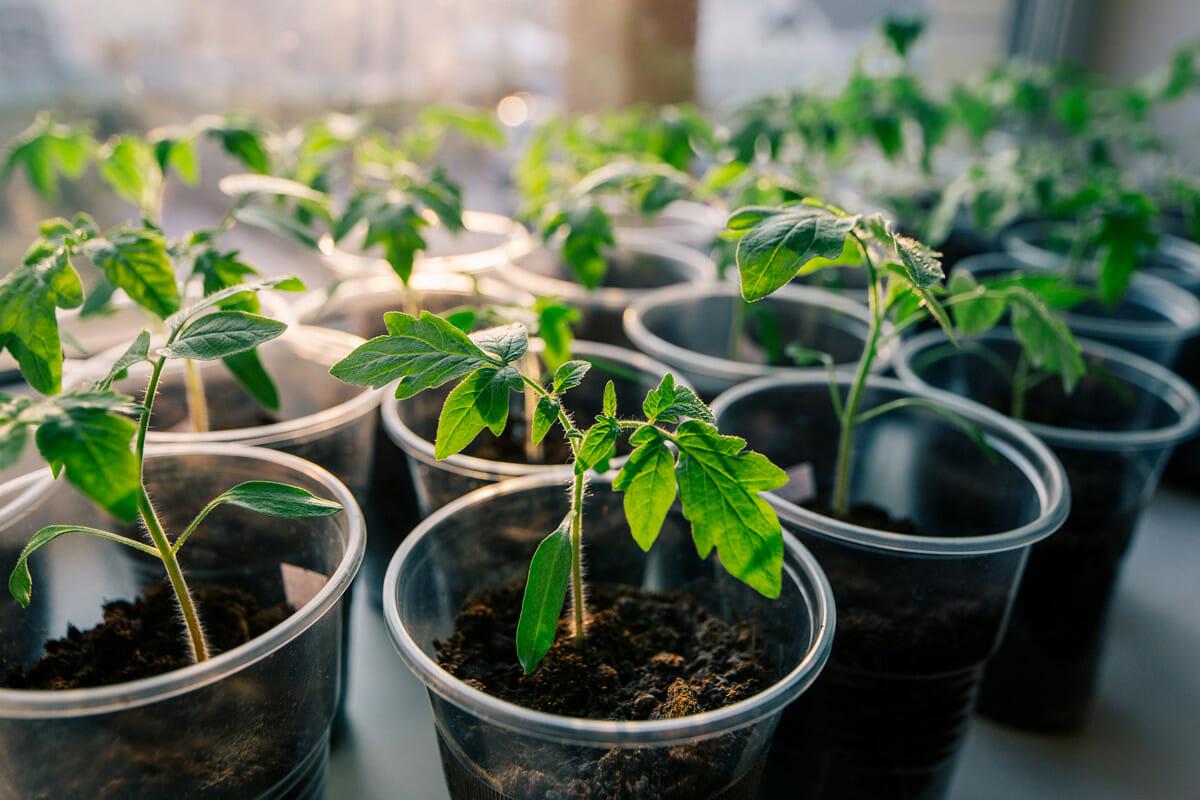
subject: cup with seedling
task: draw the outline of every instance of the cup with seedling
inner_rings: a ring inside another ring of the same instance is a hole
[[[213,791],[237,797],[274,797],[277,785],[320,785],[324,779],[329,728],[337,698],[342,647],[340,601],[357,569],[366,535],[356,506],[346,487],[321,468],[294,456],[247,447],[185,444],[158,447],[146,444],[160,383],[167,365],[182,358],[203,362],[243,355],[283,334],[285,324],[244,308],[261,289],[299,290],[303,284],[290,277],[235,284],[165,316],[160,344],[143,330],[97,380],[63,386],[56,311],[85,302],[73,261],[86,259],[123,282],[150,253],[166,259],[161,236],[149,229],[104,234],[52,220],[21,265],[0,282],[1,338],[39,397],[0,397],[0,453],[8,461],[33,444],[51,467],[0,486],[2,551],[16,553],[7,584],[13,603],[48,607],[51,640],[29,648],[20,628],[4,638],[4,687],[0,689],[0,743],[4,763],[23,765],[3,774],[5,789],[19,797],[196,795]],[[139,399],[112,389],[123,374],[143,362],[151,372]],[[222,580],[188,580],[190,559]],[[165,295],[175,280],[170,271],[154,287]],[[129,271],[105,268],[116,255]]]
[[[399,398],[453,384],[443,404],[435,440],[439,456],[458,454],[480,435],[499,435],[510,422],[509,395],[529,389],[538,397],[529,435],[537,444],[554,435],[567,447],[567,462],[560,469],[475,490],[436,511],[406,539],[388,569],[384,613],[404,661],[430,689],[443,763],[452,797],[551,798],[566,785],[586,797],[625,793],[662,798],[753,797],[777,715],[819,672],[832,635],[832,606],[820,570],[780,527],[777,515],[760,493],[783,483],[785,475],[738,439],[719,434],[704,403],[667,373],[645,396],[638,416],[621,415],[614,381],[605,383],[600,411],[587,423],[569,413],[566,397],[590,378],[591,363],[573,358],[542,377],[521,368],[531,342],[520,322],[467,334],[436,314],[387,315],[388,334],[360,347],[333,370],[343,380],[372,386],[394,382]],[[605,472],[623,439],[633,448],[619,473]]]
[[[1019,340],[1037,368],[1056,374],[1068,387],[1079,377],[1079,352],[1063,326],[1036,294],[1024,289],[984,300],[965,286],[946,292],[936,252],[896,231],[885,217],[853,215],[819,201],[809,200],[790,206],[743,208],[729,218],[730,235],[738,240],[737,259],[742,295],[752,303],[770,295],[802,272],[853,259],[866,274],[871,324],[855,370],[826,376],[764,378],[730,389],[712,404],[719,426],[744,437],[787,471],[788,483],[774,491],[782,519],[816,555],[830,579],[839,610],[839,633],[828,668],[816,685],[784,714],[767,777],[778,786],[797,785],[803,776],[823,776],[800,791],[802,796],[944,797],[982,670],[1003,635],[1006,617],[1030,544],[1053,533],[1067,515],[1068,493],[1061,466],[1046,447],[1022,427],[987,408],[952,395],[870,375],[877,353],[901,332],[930,317],[956,335],[947,310],[969,302],[979,316],[1011,314]]]

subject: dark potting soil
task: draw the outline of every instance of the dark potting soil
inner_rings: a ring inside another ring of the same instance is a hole
[[[9,668],[1,685],[5,688],[57,690],[103,686],[150,677],[188,666],[191,662],[174,595],[165,582],[132,601],[111,601],[104,606],[104,622],[83,632],[71,625],[65,637],[46,641],[46,654],[27,669],[15,665]],[[266,632],[284,620],[293,611],[284,603],[263,609],[252,595],[244,591],[213,586],[192,589],[210,646],[216,654],[231,649]]]
[[[775,677],[749,623],[730,624],[706,612],[690,594],[670,592],[658,593],[623,587],[593,586],[588,602],[590,620],[586,642],[577,645],[570,637],[570,619],[561,620],[558,639],[536,671],[524,676],[513,645],[524,587],[517,584],[473,594],[460,610],[450,639],[436,643],[438,662],[450,673],[486,693],[528,708],[560,715],[597,719],[640,720],[678,718],[730,705],[765,689]],[[651,798],[662,800],[700,800],[709,796],[754,798],[755,785],[740,786],[741,792],[720,794],[730,783],[746,740],[744,731],[686,746],[637,750],[614,749],[601,755],[594,749],[579,748],[576,758],[563,758],[564,750],[495,732],[478,731],[487,737],[491,763],[510,763],[490,776],[491,788],[469,796],[547,800],[583,800]],[[445,759],[452,785],[462,782],[461,768],[453,757]],[[504,748],[504,756],[494,756],[494,748]]]
[[[941,798],[952,774],[953,758],[967,727],[982,664],[993,648],[1007,602],[1006,587],[950,586],[937,576],[938,560],[903,565],[895,558],[810,537],[805,539],[830,580],[838,610],[838,630],[829,662],[815,684],[784,712],[768,761],[762,797],[767,800],[866,798]],[[859,525],[911,535],[928,535],[918,524],[870,504],[856,504],[842,519]],[[812,509],[828,516],[829,506],[813,502]]]

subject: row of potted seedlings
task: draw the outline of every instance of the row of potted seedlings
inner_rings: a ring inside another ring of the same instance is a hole
[[[1047,237],[1016,228],[1008,254],[963,261],[945,284],[937,254],[876,214],[859,215],[771,188],[767,204],[734,211],[682,202],[692,166],[607,157],[541,209],[542,246],[506,218],[463,212],[457,187],[435,169],[415,168],[422,142],[347,136],[328,150],[209,119],[186,128],[92,145],[99,171],[144,219],[103,233],[87,219],[47,222],[25,262],[0,283],[0,337],[31,388],[2,398],[0,442],[5,464],[38,451],[53,471],[15,478],[0,488],[2,550],[14,565],[5,615],[0,734],[9,764],[0,784],[10,795],[318,797],[346,671],[346,594],[366,551],[391,635],[404,662],[429,688],[448,787],[454,797],[756,797],[760,786],[792,796],[944,797],[972,709],[1029,729],[1073,729],[1087,712],[1118,566],[1172,448],[1200,425],[1196,393],[1167,370],[1200,316],[1175,274],[1136,275],[1112,297],[1105,249],[1070,248],[1063,266],[1032,253]],[[222,182],[233,207],[210,229],[168,239],[157,225],[168,171],[187,179],[190,147],[208,136],[254,171]],[[296,281],[258,278],[220,239],[236,225],[256,225],[310,245],[328,263],[334,284],[285,305],[269,299]],[[109,283],[155,322],[78,369],[62,357],[72,314]],[[28,139],[68,150],[75,133],[45,119]],[[1155,251],[1189,264],[1186,246],[1160,239]],[[727,224],[716,263],[705,251],[718,219]],[[428,124],[470,129],[467,118],[433,116]],[[104,277],[80,282],[76,261]]]

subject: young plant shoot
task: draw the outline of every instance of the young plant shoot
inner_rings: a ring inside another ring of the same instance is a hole
[[[955,340],[955,334],[978,335],[999,323],[1007,314],[1030,369],[1058,374],[1069,392],[1085,370],[1079,348],[1067,329],[1035,291],[1038,282],[1017,280],[1004,284],[979,285],[968,275],[956,276],[948,293],[942,285],[944,276],[937,253],[924,244],[898,233],[882,215],[853,215],[819,200],[807,199],[798,204],[779,207],[748,207],[735,211],[728,220],[725,236],[738,242],[736,256],[743,298],[750,302],[762,300],[797,277],[835,266],[855,266],[866,270],[870,319],[867,339],[844,398],[835,381],[829,387],[840,426],[831,508],[836,516],[845,516],[849,509],[855,429],[859,424],[900,408],[922,407],[949,419],[982,444],[982,439],[969,424],[931,401],[915,397],[900,398],[865,411],[860,410],[870,371],[882,345],[905,329],[930,316]],[[955,315],[956,329],[947,308]]]
[[[36,532],[21,553],[8,581],[9,593],[24,607],[31,601],[33,582],[28,560],[41,548],[65,534],[85,534],[118,543],[159,559],[175,594],[194,661],[204,661],[211,653],[177,555],[212,510],[226,503],[270,515],[297,518],[336,514],[342,508],[299,487],[266,481],[250,481],[234,486],[208,503],[188,526],[172,539],[156,512],[148,490],[144,464],[146,439],[159,382],[167,362],[173,359],[209,360],[237,358],[283,333],[285,324],[243,309],[260,289],[303,290],[303,284],[292,276],[223,288],[186,309],[164,313],[166,332],[162,347],[152,350],[150,332],[142,331],[102,378],[91,385],[62,388],[62,349],[55,309],[77,307],[84,302],[82,285],[71,256],[85,253],[119,285],[161,305],[164,310],[179,308],[177,289],[159,233],[124,230],[100,240],[88,225],[76,226],[55,219],[42,225],[43,238],[32,247],[24,262],[0,282],[0,341],[15,357],[27,382],[45,396],[38,398],[0,396],[0,469],[16,462],[33,430],[36,446],[56,477],[62,476],[120,522],[141,522],[151,543],[117,532],[76,524],[51,525]],[[142,404],[110,388],[130,367],[147,361],[151,369]],[[151,257],[155,268],[147,272],[144,261]]]
[[[425,311],[418,317],[392,311],[385,316],[388,333],[363,344],[330,370],[335,377],[352,384],[379,388],[397,380],[396,397],[401,399],[455,381],[442,409],[435,442],[435,456],[441,460],[462,451],[485,429],[499,436],[507,425],[511,393],[530,389],[538,397],[530,429],[535,444],[556,428],[570,446],[574,468],[570,484],[570,509],[558,527],[541,542],[531,561],[516,637],[517,656],[526,673],[534,671],[553,643],[569,588],[572,599],[572,630],[575,641],[585,640],[588,620],[583,566],[584,508],[589,470],[606,471],[620,437],[627,436],[633,451],[613,482],[614,489],[624,492],[624,509],[632,535],[643,551],[651,549],[678,494],[701,558],[717,549],[725,570],[769,598],[780,595],[783,548],[781,528],[774,511],[757,493],[783,486],[787,476],[762,455],[745,449],[744,440],[718,433],[709,410],[691,390],[677,385],[669,374],[643,399],[641,418],[620,417],[613,382],[605,386],[602,411],[589,427],[577,423],[565,409],[562,397],[583,382],[591,364],[573,359],[560,365],[543,381],[521,370],[529,342],[526,328],[518,323],[467,334],[443,318]]]

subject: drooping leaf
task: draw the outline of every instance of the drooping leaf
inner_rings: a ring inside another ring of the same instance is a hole
[[[187,326],[171,345],[159,351],[170,358],[181,358],[195,360],[216,360],[252,349],[281,335],[287,328],[286,324],[263,316],[235,310],[223,310],[202,316]]]
[[[1014,333],[1034,367],[1047,370],[1060,376],[1065,391],[1070,393],[1086,370],[1081,350],[1064,322],[1056,316],[1032,293],[1020,287],[1009,288],[1009,300],[1011,311],[1011,322]]]
[[[63,535],[72,534],[83,534],[122,544],[152,555],[158,555],[154,548],[122,535],[98,529],[76,525],[51,525],[38,530],[22,550],[8,580],[9,594],[23,607],[28,607],[32,594],[32,577],[28,565],[29,558],[41,548]]]
[[[536,405],[534,417],[531,427],[531,443],[537,445],[541,443],[558,418],[558,414],[561,407],[559,399],[549,396],[540,396]]]
[[[843,253],[846,238],[860,219],[855,216],[839,216],[819,208],[799,205],[777,209],[777,213],[761,217],[740,239],[736,253],[743,297],[749,301],[762,299],[791,281],[805,264],[815,257],[834,259]]]
[[[256,349],[249,349],[233,355],[222,358],[222,362],[239,383],[266,409],[277,412],[281,407],[277,386],[266,371]]]
[[[1003,295],[998,296],[977,282],[973,275],[963,269],[952,273],[947,287],[954,302],[950,306],[957,328],[966,336],[975,336],[990,330],[1002,319],[1007,310],[1007,302]]]
[[[90,241],[86,251],[96,266],[103,270],[108,280],[116,287],[124,290],[132,301],[164,320],[180,309],[181,296],[169,255],[166,241],[160,232],[149,228],[119,228],[110,232],[103,238]]]
[[[56,308],[74,308],[82,303],[82,287],[78,276],[65,253],[57,250],[37,260],[27,261],[0,279],[0,347],[6,347],[16,360],[26,381],[35,389],[44,394],[52,394],[61,390],[63,351],[56,315]]]
[[[107,374],[93,385],[95,390],[102,391],[109,389],[114,381],[123,378],[130,367],[149,360],[150,333],[144,329],[114,363]]]
[[[112,392],[87,392],[58,396],[39,427],[35,438],[39,450],[57,476],[65,467],[67,479],[89,497],[120,519],[128,521],[136,517],[140,478],[137,461],[130,445],[138,426],[124,414],[132,413],[136,408],[128,397]]]
[[[682,422],[674,438],[680,452],[676,472],[684,516],[690,521],[698,554],[704,559],[716,548],[724,566],[730,573],[767,597],[779,597],[782,585],[783,541],[781,527],[775,512],[756,492],[777,489],[787,483],[787,475],[759,453],[744,450],[745,442],[740,438],[722,435],[710,424],[694,420]]]
[[[440,413],[435,443],[435,458],[442,459],[454,455],[469,445],[485,427],[497,436],[503,433],[508,417],[510,391],[521,391],[522,383],[519,373],[511,366],[497,367],[485,366],[472,373],[449,393]]]
[[[542,540],[532,558],[522,601],[522,606],[517,628],[516,645],[519,660],[525,673],[530,674],[540,663],[553,644],[559,619],[562,613],[568,589],[571,565],[570,514],[555,531]]]
[[[384,317],[390,333],[364,343],[335,365],[330,372],[335,377],[350,384],[378,388],[400,378],[395,395],[403,399],[473,372],[484,365],[495,363],[467,335],[436,315],[423,311],[419,318],[393,311]]]
[[[656,539],[676,496],[675,460],[666,443],[653,427],[647,426],[644,430],[653,432],[638,438],[644,443],[634,449],[613,482],[614,490],[624,492],[623,505],[633,538],[644,551],[648,551]]]

